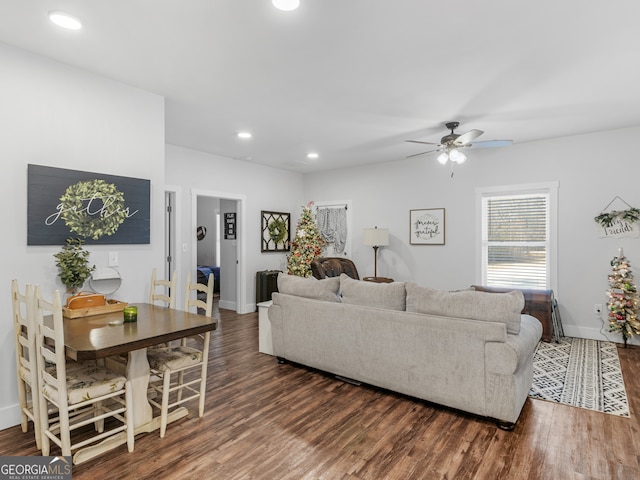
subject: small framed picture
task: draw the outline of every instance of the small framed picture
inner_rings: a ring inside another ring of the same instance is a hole
[[[422,209],[410,210],[410,245],[445,245],[445,208],[436,208],[434,209]]]
[[[224,239],[235,240],[236,238],[236,215],[235,211],[230,213],[224,213]]]

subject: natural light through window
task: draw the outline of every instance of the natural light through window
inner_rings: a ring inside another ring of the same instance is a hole
[[[557,184],[535,187],[529,186],[494,189],[486,189],[479,192],[481,207],[481,283],[488,286],[542,289],[552,289],[552,279],[555,275],[555,261],[552,265],[551,258],[555,251],[555,228],[551,228],[555,217],[555,199],[557,195]]]

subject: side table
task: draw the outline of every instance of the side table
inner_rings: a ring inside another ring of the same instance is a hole
[[[364,277],[362,281],[366,281],[378,283],[390,283],[394,282],[394,280],[390,278],[384,277]]]
[[[259,315],[259,352],[271,355],[273,355],[271,329],[271,325],[268,316],[268,309],[273,304],[272,300],[257,303]]]

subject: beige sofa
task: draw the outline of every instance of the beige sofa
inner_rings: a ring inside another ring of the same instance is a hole
[[[278,289],[268,313],[271,328],[273,351],[280,361],[291,361],[361,382],[496,420],[502,428],[512,428],[519,416],[531,386],[533,377],[533,354],[542,333],[541,322],[528,315],[520,315],[525,301],[521,292],[493,293],[470,291],[447,292],[420,286],[412,282],[399,282],[384,284],[354,280],[345,275],[321,280],[278,274]]]

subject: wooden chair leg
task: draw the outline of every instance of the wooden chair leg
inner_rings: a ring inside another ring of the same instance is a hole
[[[171,372],[170,370],[166,370],[163,375],[163,382],[162,403],[161,414],[160,437],[162,438],[165,436],[168,419],[168,407],[169,399],[170,391],[169,393]]]
[[[127,448],[130,453],[134,451],[134,441],[135,433],[133,413],[134,408],[133,405],[133,395],[131,383],[130,381],[127,381],[125,385],[125,403],[126,409],[125,416],[127,424]]]

